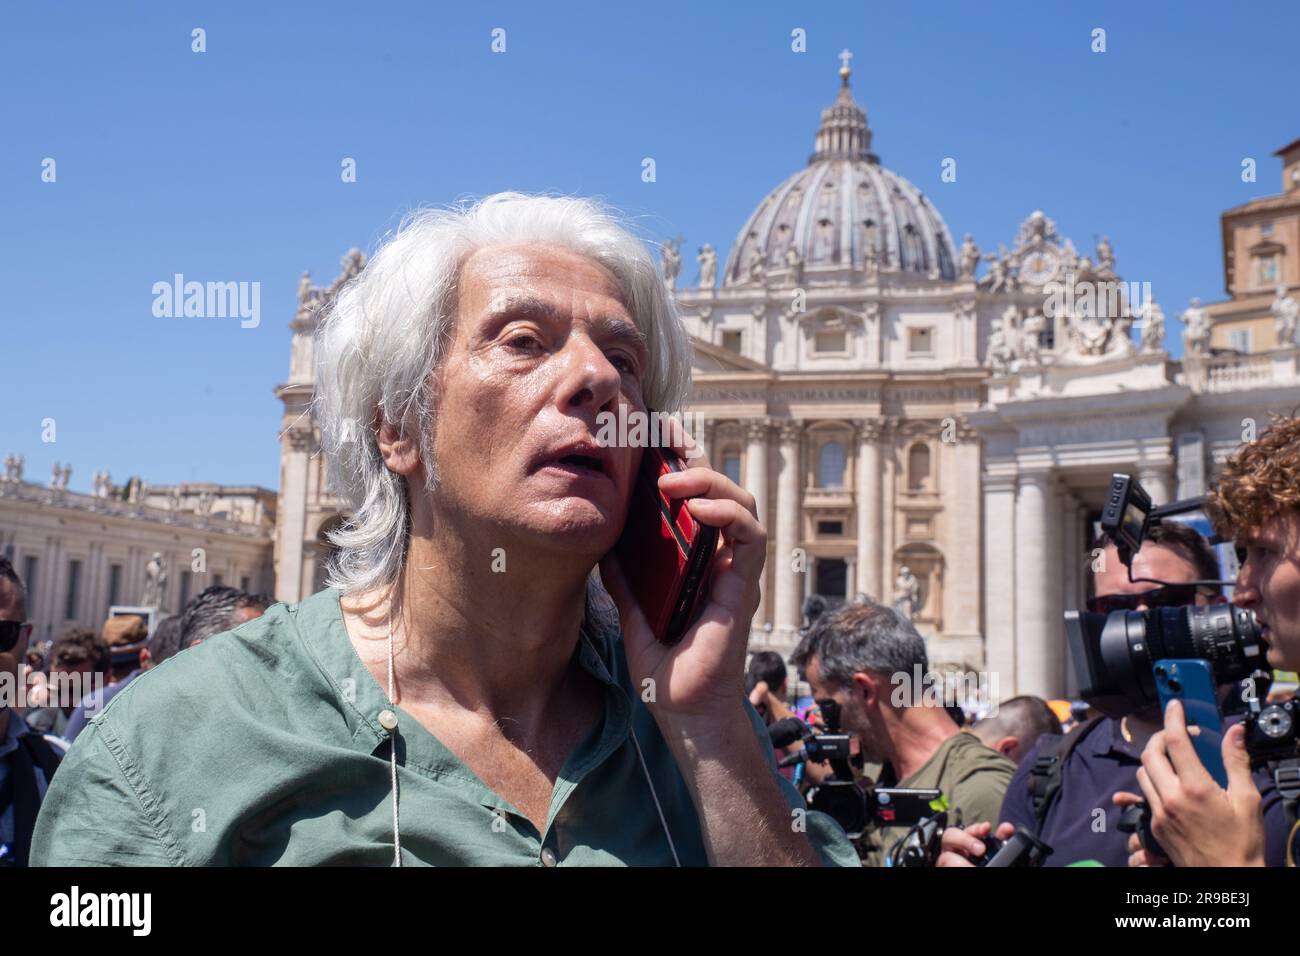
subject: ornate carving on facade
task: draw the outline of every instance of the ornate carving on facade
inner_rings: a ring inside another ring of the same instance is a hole
[[[792,285],[798,285],[803,281],[804,263],[803,257],[796,246],[792,245],[786,251],[785,259],[787,267],[787,282]]]
[[[880,419],[858,419],[854,421],[855,434],[860,443],[877,443],[883,435],[885,430],[884,424]]]
[[[959,254],[960,269],[959,273],[962,278],[969,279],[974,278],[981,257],[979,248],[974,242],[971,234],[966,232]]]
[[[764,442],[768,440],[772,427],[771,419],[765,417],[747,419],[744,423],[745,434],[748,441],[755,442]]]
[[[342,287],[364,269],[367,257],[358,249],[353,247],[341,259],[339,274],[327,288],[312,286],[310,272],[304,271],[298,285],[298,304],[294,319],[289,325],[294,332],[308,332],[314,329],[319,319]]]
[[[61,466],[59,462],[55,462],[52,467],[50,480],[48,484],[48,489],[56,491],[67,491],[72,469],[70,465]]]
[[[25,457],[21,455],[16,455],[10,452],[4,460],[5,473],[4,474],[4,480],[8,482],[17,483],[22,482],[25,462]]]
[[[1141,330],[1141,342],[1140,349],[1143,354],[1152,354],[1164,351],[1165,318],[1162,308],[1152,299],[1148,299],[1143,305],[1139,315]]]
[[[168,575],[166,563],[160,552],[155,551],[145,568],[145,583],[140,602],[141,606],[165,610],[164,603]]]
[[[779,422],[778,427],[780,439],[783,444],[797,442],[800,440],[804,432],[804,424],[801,420],[785,419]]]
[[[699,280],[699,288],[713,290],[716,284],[717,266],[717,254],[711,245],[706,243],[701,247],[697,256],[700,271]]]
[[[285,431],[285,436],[293,452],[306,452],[311,451],[315,441],[313,429],[309,427],[295,426]]]
[[[1199,298],[1190,299],[1190,307],[1179,316],[1185,325],[1183,333],[1185,355],[1188,357],[1201,358],[1208,356],[1210,348],[1210,324],[1206,311],[1201,305]]]
[[[680,243],[670,239],[662,244],[661,249],[663,274],[666,285],[671,291],[675,286],[677,277],[681,266]]]
[[[894,583],[894,610],[910,622],[922,606],[920,583],[907,565],[902,565]]]
[[[1286,286],[1279,284],[1276,289],[1276,296],[1269,310],[1274,319],[1274,327],[1278,344],[1282,347],[1289,347],[1295,345],[1300,308],[1295,299],[1290,298],[1287,294]]]

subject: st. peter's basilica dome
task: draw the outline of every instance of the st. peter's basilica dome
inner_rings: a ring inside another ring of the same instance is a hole
[[[728,256],[723,282],[727,287],[762,281],[765,273],[795,270],[812,283],[819,278],[858,281],[879,273],[912,273],[933,279],[955,280],[957,273],[952,239],[938,210],[911,182],[883,167],[871,148],[872,136],[864,110],[852,99],[848,66],[840,69],[841,86],[836,103],[824,110],[808,166],[786,179],[761,201],[740,232]]]

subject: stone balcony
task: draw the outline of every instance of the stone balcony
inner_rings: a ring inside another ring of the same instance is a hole
[[[0,501],[23,501],[49,508],[64,509],[97,515],[121,517],[152,522],[164,525],[238,536],[256,540],[271,541],[271,529],[267,526],[234,520],[220,516],[202,515],[192,511],[164,509],[143,504],[48,487],[33,483],[0,478]]]

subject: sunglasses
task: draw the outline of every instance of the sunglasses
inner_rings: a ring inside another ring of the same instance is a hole
[[[30,624],[24,622],[8,621],[0,621],[0,652],[10,652],[16,645],[25,628],[30,629]]]
[[[1096,614],[1108,615],[1116,611],[1134,611],[1141,603],[1150,608],[1175,608],[1194,604],[1197,593],[1197,586],[1185,584],[1163,586],[1135,594],[1117,594],[1090,598],[1088,602],[1089,611]]]

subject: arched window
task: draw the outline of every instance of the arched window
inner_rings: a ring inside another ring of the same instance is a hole
[[[931,454],[928,445],[920,442],[911,446],[908,456],[908,488],[912,491],[926,490],[930,487],[931,469]]]
[[[845,466],[845,455],[844,446],[838,441],[832,440],[824,443],[819,449],[817,483],[818,487],[826,489],[839,489],[843,487]]]

